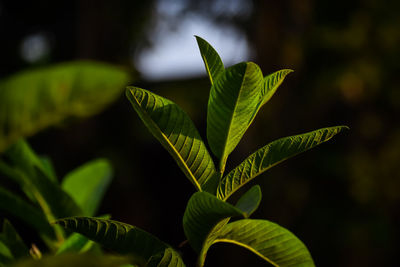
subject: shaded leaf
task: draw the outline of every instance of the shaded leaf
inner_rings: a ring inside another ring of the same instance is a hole
[[[146,267],[185,267],[185,265],[181,257],[178,252],[177,252],[171,248],[166,248],[162,255],[160,254],[152,257],[146,265]]]
[[[229,68],[218,78],[211,88],[208,105],[207,122],[207,138],[212,151],[220,160],[220,173],[223,174],[227,158],[239,142],[255,116],[257,112],[260,101],[260,91],[263,81],[263,77],[260,69],[256,64],[249,62],[240,63]]]
[[[132,264],[138,264],[142,266],[154,255],[160,254],[169,246],[152,235],[138,228],[128,224],[111,220],[105,219],[86,217],[72,217],[70,218],[66,218],[55,221],[58,224],[67,229],[81,234],[94,241],[99,243],[106,248],[113,250],[121,254],[129,254],[132,258]]]
[[[0,266],[8,266],[14,259],[14,258],[11,252],[10,248],[8,248],[0,239]]]
[[[268,75],[264,78],[262,90],[262,101],[261,105],[263,105],[270,100],[270,99],[274,94],[285,78],[289,73],[293,72],[293,70],[289,69],[284,69],[275,72],[269,75]]]
[[[251,214],[255,211],[256,211],[261,201],[262,195],[261,189],[259,185],[255,185],[249,189],[246,193],[242,195],[235,206],[237,208],[242,211],[245,215],[246,218],[250,217]]]
[[[198,36],[195,36],[200,52],[202,58],[208,75],[211,83],[211,85],[213,85],[217,79],[217,77],[223,73],[224,71],[224,66],[222,61],[220,57],[214,48],[205,40]]]
[[[111,267],[126,266],[130,259],[126,257],[115,256],[111,255],[96,255],[88,253],[80,254],[70,253],[59,255],[46,256],[39,260],[28,259],[21,261],[12,266],[17,267],[68,267],[72,266],[75,267]]]
[[[183,217],[183,226],[185,234],[188,239],[191,246],[198,252],[199,252],[207,236],[218,223],[224,219],[235,216],[239,216],[244,217],[244,215],[241,211],[230,204],[221,200],[206,192],[195,192],[189,200]]]
[[[52,163],[52,160],[48,157],[44,156],[40,156],[41,166],[42,166],[45,173],[47,177],[53,181],[53,182],[58,183],[58,181],[56,173]]]
[[[18,196],[0,187],[0,210],[1,210],[19,219],[32,227],[40,233],[50,238],[54,238],[54,232],[52,228],[43,214],[39,209],[27,202]]]
[[[29,250],[26,246],[22,240],[20,236],[15,229],[8,220],[4,220],[2,234],[0,239],[3,241],[6,246],[10,249],[12,254],[15,259],[23,258],[24,257],[29,256]]]
[[[48,177],[39,159],[25,141],[20,140],[7,150],[4,156],[9,165],[8,168],[7,175],[13,178],[16,182],[18,182],[28,197],[39,204],[49,220],[62,217],[77,215],[81,215],[82,211],[68,194],[62,190],[61,186]],[[5,169],[4,165],[0,170]]]
[[[276,224],[266,220],[260,220],[245,219],[233,222],[226,225],[219,231],[212,243],[223,242],[235,244],[243,247],[249,250],[274,266],[279,266],[284,267],[293,266],[313,267],[314,263],[308,250],[304,244],[293,234],[288,230]],[[199,266],[203,266],[204,262],[200,262]],[[203,253],[209,249],[205,248]],[[200,258],[204,259],[205,257]]]
[[[112,168],[109,162],[104,159],[98,159],[87,163],[68,173],[62,181],[62,189],[69,194],[80,207],[85,215],[90,216],[94,216],[106,191],[112,179]]]
[[[127,96],[136,112],[150,131],[173,157],[181,169],[187,177],[198,190],[202,190],[204,185],[211,179],[218,179],[215,175],[215,167],[211,157],[196,128],[191,120],[188,116],[181,108],[171,101],[146,90],[134,87],[127,87]]]
[[[228,197],[245,184],[260,174],[272,167],[287,159],[327,141],[340,132],[349,128],[346,126],[337,126],[333,127],[323,128],[311,132],[282,138],[274,141],[261,148],[247,158],[238,166],[226,175],[221,181],[217,190],[217,197],[226,200]]]
[[[78,233],[73,233],[64,241],[58,249],[56,253],[57,254],[61,254],[69,252],[83,252],[89,250],[90,248],[94,243],[94,242],[90,240],[86,237]]]
[[[32,135],[49,126],[59,123],[66,118],[71,116],[84,117],[94,114],[116,99],[121,94],[123,86],[128,82],[128,75],[124,70],[108,64],[80,61],[59,64],[18,73],[0,82],[0,153],[19,138]]]

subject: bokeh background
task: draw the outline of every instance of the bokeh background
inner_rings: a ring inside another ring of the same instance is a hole
[[[317,266],[398,266],[400,212],[400,75],[400,2],[395,0],[321,1],[299,0],[266,1],[258,0],[177,0],[155,0],[143,1],[123,0],[39,1],[1,0],[0,5],[0,79],[22,70],[77,59],[90,59],[116,64],[130,69],[133,85],[148,89],[175,101],[191,116],[204,139],[206,120],[206,105],[210,86],[193,35],[198,35],[209,41],[221,55],[226,66],[245,60],[258,63],[265,74],[284,68],[294,69],[268,104],[262,110],[229,160],[228,169],[237,164],[256,149],[277,138],[335,125],[348,125],[351,130],[336,137],[332,141],[275,167],[255,180],[264,189],[261,208],[252,217],[271,220],[291,230],[308,246]],[[141,227],[177,247],[184,239],[181,221],[186,204],[194,189],[165,150],[148,132],[126,99],[122,88],[120,98],[100,114],[84,120],[70,120],[27,139],[38,153],[51,157],[59,176],[93,158],[107,157],[115,169],[114,179],[101,208],[101,213],[111,213],[113,218]],[[265,266],[264,262],[245,250],[228,245],[217,245],[210,250],[206,265],[211,266]],[[190,267],[195,254],[185,245],[182,249]]]

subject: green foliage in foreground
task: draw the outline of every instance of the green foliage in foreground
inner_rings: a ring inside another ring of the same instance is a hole
[[[101,110],[116,99],[121,94],[121,90],[128,82],[128,72],[114,66],[102,63],[81,61],[65,63],[18,73],[0,82],[0,153],[17,140],[22,137],[30,136],[47,127],[61,122],[65,119],[71,117],[87,117]]]
[[[281,70],[264,77],[259,67],[253,62],[244,62],[225,69],[217,52],[203,39],[196,37],[211,85],[207,116],[207,140],[211,151],[219,162],[215,163],[205,143],[188,115],[172,101],[141,88],[128,87],[126,93],[134,109],[149,130],[173,157],[182,171],[197,191],[189,200],[183,219],[183,229],[190,244],[199,255],[197,265],[204,266],[207,252],[212,245],[218,242],[232,243],[246,248],[274,266],[314,266],[312,258],[305,245],[290,231],[270,221],[249,219],[250,215],[256,210],[261,200],[261,188],[256,185],[243,195],[235,205],[228,203],[227,199],[240,188],[268,169],[287,159],[327,141],[348,127],[340,126],[324,128],[310,132],[278,139],[257,150],[226,175],[225,168],[228,157],[238,144],[260,109],[268,101],[291,70]],[[109,220],[86,217],[68,217],[55,222],[70,230],[75,231],[119,253],[133,257],[132,263],[143,266],[185,266],[177,251],[153,236],[133,226]]]
[[[202,139],[198,131],[186,113],[172,101],[141,88],[127,87],[126,95],[146,127],[172,156],[184,174],[197,190],[189,200],[183,218],[183,229],[190,245],[198,254],[197,266],[204,266],[208,250],[213,244],[222,242],[235,244],[249,250],[272,266],[315,266],[307,247],[290,231],[269,220],[249,219],[261,202],[262,195],[260,186],[255,185],[242,195],[235,204],[228,202],[230,196],[256,177],[281,162],[327,141],[348,127],[338,126],[324,128],[298,135],[281,138],[271,142],[256,151],[235,168],[226,173],[225,169],[228,158],[250,126],[262,106],[266,104],[291,70],[284,69],[264,77],[259,67],[253,62],[244,62],[225,69],[217,52],[203,39],[196,37],[211,84],[207,115],[207,145]],[[17,184],[21,189],[23,196],[0,187],[0,210],[18,218],[37,231],[49,248],[55,255],[41,259],[41,253],[34,246],[29,250],[9,222],[5,221],[0,238],[0,266],[12,263],[30,254],[35,260],[21,261],[14,266],[119,266],[127,263],[131,266],[185,267],[179,251],[147,232],[134,226],[105,218],[94,218],[98,205],[110,181],[111,169],[106,160],[96,160],[69,173],[60,185],[48,160],[37,156],[23,140],[9,148],[0,160],[0,171],[9,182]],[[120,254],[122,258],[113,258],[105,255],[96,257],[90,254],[69,255],[65,252],[82,252],[93,250],[102,253],[96,244]]]

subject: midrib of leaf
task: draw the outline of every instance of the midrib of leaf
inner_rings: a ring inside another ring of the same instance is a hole
[[[232,112],[232,116],[230,116],[229,126],[228,129],[224,144],[223,148],[224,147],[221,160],[220,161],[220,167],[219,165],[220,171],[220,177],[221,179],[223,175],[225,170],[226,163],[228,156],[225,156],[228,141],[230,136],[233,118],[236,111],[237,106],[239,102],[240,97],[243,92],[242,88],[243,86],[243,84],[246,79],[247,74],[248,64],[246,64],[246,66],[243,78],[241,83],[239,92],[235,102],[234,108]]]
[[[165,135],[147,112],[144,108],[143,110],[139,105],[139,102],[135,95],[131,93],[135,100],[135,103],[142,113],[141,114],[146,117],[145,123],[150,123],[153,128],[157,129],[156,135],[157,134],[162,137],[163,140],[168,143],[168,145],[167,150],[172,149],[174,153],[174,155],[178,158],[180,163],[184,168],[187,173],[190,177],[191,178],[191,182],[194,184],[198,191],[202,191],[201,187],[197,180],[194,176],[182,157],[179,152],[175,148],[166,135]],[[145,93],[145,97],[148,98],[151,96]],[[154,98],[155,104],[158,98]],[[149,102],[149,101],[147,101],[146,105],[146,109]],[[146,101],[144,97],[142,101]],[[175,124],[174,127],[176,126]]]
[[[208,63],[208,62],[205,56],[201,55],[203,59],[203,61],[205,64],[206,70],[210,80],[212,86],[214,83],[211,73]]]

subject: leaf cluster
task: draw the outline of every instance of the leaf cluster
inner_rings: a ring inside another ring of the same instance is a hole
[[[204,266],[207,253],[212,245],[220,242],[231,243],[246,248],[273,266],[314,266],[313,260],[306,246],[290,231],[269,220],[249,219],[261,202],[262,194],[260,186],[255,185],[242,195],[235,204],[228,202],[229,198],[247,183],[277,164],[327,141],[348,127],[344,126],[334,126],[275,140],[257,150],[229,172],[225,170],[228,157],[237,146],[262,106],[269,101],[291,70],[285,69],[264,76],[258,65],[252,62],[244,62],[225,68],[218,54],[210,44],[200,37],[196,37],[200,51],[211,85],[207,109],[207,143],[203,140],[189,116],[174,102],[142,88],[127,86],[126,95],[138,115],[148,129],[174,159],[186,177],[193,185],[196,191],[189,200],[183,216],[183,229],[190,245],[198,254],[197,266]],[[71,172],[59,183],[48,160],[38,157],[24,141],[19,141],[8,150],[0,162],[0,170],[10,181],[19,185],[25,195],[24,198],[0,187],[0,208],[24,221],[36,230],[50,248],[58,254],[73,251],[83,252],[96,247],[95,243],[120,254],[133,266],[186,266],[180,254],[176,249],[147,232],[134,226],[105,218],[93,218],[106,187],[110,183],[111,169],[107,161],[99,159]],[[3,233],[0,239],[0,262],[7,263],[18,257],[29,253],[10,224],[5,221]],[[31,249],[30,254],[36,257],[41,255]],[[97,259],[85,259],[92,262]]]
[[[232,243],[246,248],[274,266],[314,266],[312,258],[305,245],[290,231],[270,221],[250,219],[250,215],[256,210],[261,200],[261,189],[257,184],[241,196],[238,202],[234,205],[227,202],[228,198],[239,189],[259,175],[279,163],[287,159],[327,141],[348,127],[340,126],[324,128],[303,134],[286,137],[273,141],[253,153],[235,168],[226,174],[225,168],[228,157],[240,141],[262,106],[268,102],[285,78],[292,70],[284,69],[273,73],[264,77],[257,64],[250,62],[242,62],[226,69],[218,54],[210,44],[200,37],[196,37],[200,51],[211,85],[207,115],[207,138],[209,149],[188,115],[172,101],[142,88],[128,86],[126,94],[134,109],[148,129],[174,159],[182,171],[197,191],[189,200],[183,218],[183,228],[190,245],[198,254],[198,266],[204,266],[207,252],[212,245],[219,242]],[[57,223],[70,230],[78,232],[120,253],[134,255],[132,263],[142,266],[185,266],[177,250],[133,226],[114,221],[83,217],[59,219]],[[211,153],[215,156],[217,162],[212,158]],[[237,220],[231,222],[232,217]]]

